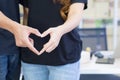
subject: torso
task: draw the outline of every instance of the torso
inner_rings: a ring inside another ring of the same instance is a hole
[[[15,43],[14,36],[12,35],[13,34],[8,31],[0,28],[0,55],[3,54],[13,54],[18,52],[18,48],[17,48]],[[16,0],[0,0],[0,11],[2,11],[6,16],[15,21],[19,22],[19,12],[18,1]]]

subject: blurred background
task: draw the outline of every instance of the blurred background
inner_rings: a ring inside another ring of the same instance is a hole
[[[114,49],[116,45],[118,40],[119,40],[120,36],[120,13],[119,15],[120,11],[120,4],[119,6],[120,0],[88,0],[88,8],[89,9],[85,10],[83,17],[84,16],[81,23],[80,22],[81,27],[79,28],[106,28],[107,42],[107,46],[108,50],[112,50]]]
[[[93,50],[99,50],[114,51],[116,48],[116,46],[120,45],[120,13],[120,0],[88,0],[88,9],[84,11],[82,22],[80,24],[79,28],[82,29],[80,35],[82,35],[83,43],[83,48],[85,51],[88,47]],[[101,74],[97,73],[99,74],[82,74],[81,76],[81,80],[107,80],[105,79],[112,80],[120,80],[120,74]],[[86,66],[83,67],[90,67],[86,65]],[[103,67],[104,72],[106,71]],[[94,68],[91,68],[91,72],[92,70]],[[107,66],[105,65],[101,64],[104,66]],[[85,64],[80,64],[83,65]],[[87,64],[87,62],[85,63]],[[119,53],[120,55],[120,52]]]

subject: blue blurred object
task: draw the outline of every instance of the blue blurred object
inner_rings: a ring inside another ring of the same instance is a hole
[[[115,75],[111,74],[81,74],[80,80],[120,80],[120,76]]]
[[[83,50],[86,50],[87,47],[90,47],[92,51],[94,51],[98,50],[96,51],[101,50],[108,50],[107,45],[107,41],[106,28],[104,27],[102,28],[80,28],[78,31],[78,32],[83,43]]]
[[[104,58],[104,55],[99,51],[94,51],[90,53],[90,57],[91,59],[93,55],[97,57],[98,58]]]

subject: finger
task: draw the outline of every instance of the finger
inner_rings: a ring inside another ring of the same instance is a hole
[[[29,47],[28,48],[36,54],[38,55],[39,53],[34,47],[33,45],[29,45]]]
[[[53,43],[51,39],[50,39],[48,43],[45,45],[47,46],[46,51],[47,52],[49,53],[49,51],[47,51],[49,48],[53,46]]]
[[[39,55],[46,51],[52,44],[51,42],[50,44],[50,40],[49,42],[45,44],[43,48],[40,52]]]
[[[47,48],[46,43],[43,48],[40,52],[39,55],[40,55],[44,52],[45,52],[48,47]]]
[[[45,46],[40,52],[38,55],[41,55],[44,51],[45,53],[46,48],[45,50]]]
[[[29,40],[34,47],[34,40],[31,38],[29,38]]]
[[[40,37],[41,37],[41,34],[38,29],[30,28],[29,27],[30,33],[31,33],[36,35]]]
[[[39,53],[39,51],[35,49],[36,48],[32,45],[34,44],[32,43],[28,40],[26,44],[27,47],[36,54],[38,55]]]
[[[55,49],[55,45],[54,47],[53,45],[49,47],[46,51],[46,52],[50,53],[51,52]]]
[[[48,30],[42,33],[41,36],[42,37],[44,37],[51,33],[51,29],[48,29]]]
[[[40,52],[39,55],[40,55],[47,50],[48,46],[47,47],[47,43],[46,43],[43,48]]]

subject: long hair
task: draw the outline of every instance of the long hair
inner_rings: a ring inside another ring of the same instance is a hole
[[[60,10],[61,18],[62,16],[63,20],[66,20],[67,19],[67,15],[69,11],[69,8],[71,4],[71,0],[52,0],[55,2],[59,2],[62,6],[62,8]]]

